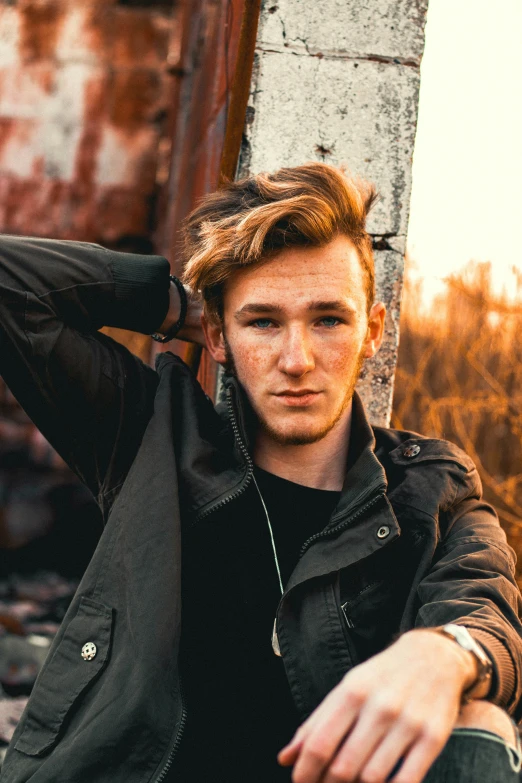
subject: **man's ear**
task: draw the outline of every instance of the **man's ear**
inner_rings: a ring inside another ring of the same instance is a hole
[[[222,365],[226,365],[226,354],[223,336],[223,325],[221,320],[216,321],[208,319],[204,312],[201,317],[201,322],[206,341],[207,348],[210,354],[215,361]]]
[[[366,345],[365,358],[371,358],[377,353],[382,343],[384,335],[384,330],[386,311],[385,305],[381,302],[377,302],[372,307],[369,315],[367,336],[366,341]]]

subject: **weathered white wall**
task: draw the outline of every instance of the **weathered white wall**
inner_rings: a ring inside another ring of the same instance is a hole
[[[386,342],[378,356],[367,365],[359,386],[373,423],[386,425],[390,417],[399,330],[399,308],[411,184],[411,167],[417,115],[420,64],[424,43],[424,26],[428,0],[323,0],[319,4],[308,0],[265,0],[262,9],[239,175],[244,175],[314,160],[346,165],[353,173],[372,180],[377,186],[382,197],[371,214],[368,227],[375,240],[376,272],[379,296],[388,306]]]

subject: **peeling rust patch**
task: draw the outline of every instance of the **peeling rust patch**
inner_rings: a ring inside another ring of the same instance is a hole
[[[53,58],[57,42],[67,11],[66,7],[60,2],[40,4],[33,3],[20,9],[19,13],[20,23],[20,53],[23,60],[29,61]]]
[[[160,94],[160,75],[150,70],[136,70],[122,71],[114,75],[110,115],[110,122],[118,129],[127,134],[133,134],[141,125],[154,121],[155,110],[157,111]]]

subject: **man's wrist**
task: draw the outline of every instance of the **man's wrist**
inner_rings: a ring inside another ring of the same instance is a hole
[[[466,627],[459,624],[449,623],[436,629],[439,634],[445,637],[467,657],[468,666],[465,674],[462,694],[465,701],[487,697],[491,689],[493,670],[492,662],[489,656],[480,643],[474,638]]]
[[[169,293],[169,308],[165,319],[157,331],[158,333],[163,335],[167,334],[169,330],[179,319],[181,308],[180,296],[176,285],[170,280]]]
[[[187,298],[185,315],[181,328],[175,333],[175,337],[179,340],[185,341],[205,346],[205,339],[201,324],[202,307],[200,298],[194,295],[192,291],[186,286],[183,286],[184,291]],[[156,333],[166,336],[172,328],[176,325],[180,318],[182,306],[180,292],[177,285],[171,281],[169,292],[169,308],[166,317]]]
[[[419,628],[413,629],[405,634],[401,638],[406,637],[410,634],[426,634],[433,638],[434,644],[442,645],[442,649],[447,651],[455,663],[453,670],[456,673],[458,681],[458,686],[462,696],[477,682],[480,672],[479,662],[473,652],[462,647],[452,638],[441,632],[443,626],[438,627],[426,628]],[[472,699],[477,699],[486,697],[489,691],[491,683],[491,679],[489,678],[474,689]]]
[[[459,647],[450,638],[445,637],[450,645],[452,645],[456,652],[462,656],[463,668],[463,692],[467,691],[470,688],[476,683],[479,675],[479,665],[476,658],[472,652]]]

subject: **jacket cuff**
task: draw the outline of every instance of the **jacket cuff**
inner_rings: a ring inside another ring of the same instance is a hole
[[[494,635],[486,631],[466,626],[471,635],[485,650],[493,663],[493,679],[492,688],[486,699],[507,710],[511,704],[515,690],[516,678],[515,666],[507,647]]]
[[[114,283],[115,303],[110,315],[110,323],[105,323],[104,326],[112,326],[147,334],[153,333],[164,321],[169,308],[170,264],[163,256],[149,256],[119,252],[112,254],[110,265]]]

